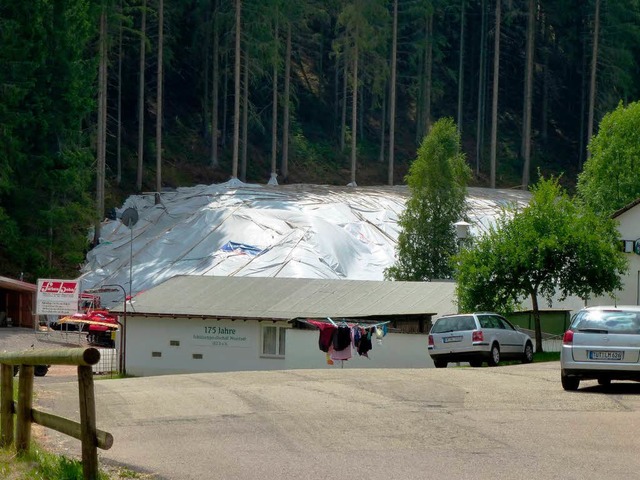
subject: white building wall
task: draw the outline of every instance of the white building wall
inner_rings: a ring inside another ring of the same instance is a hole
[[[433,368],[433,363],[427,351],[428,336],[424,334],[412,334],[388,333],[382,340],[382,344],[378,344],[376,340],[372,340],[372,350],[368,352],[368,357],[360,356],[354,352],[351,359],[343,362],[337,361],[332,365],[328,365],[326,359],[326,353],[320,350],[318,342],[319,334],[318,330],[302,330],[292,329],[287,331],[287,352],[284,369],[311,369],[334,368]]]
[[[136,376],[147,376],[169,374],[207,372],[248,371],[292,369],[357,368],[432,368],[433,364],[427,352],[427,335],[389,333],[382,340],[382,345],[373,340],[373,347],[368,358],[359,356],[355,353],[351,360],[327,365],[326,354],[318,348],[319,331],[286,328],[286,350],[284,358],[270,358],[261,355],[261,324],[289,326],[286,322],[279,323],[251,321],[211,320],[131,317],[127,320],[126,335],[126,373]],[[194,354],[203,356],[195,359]]]
[[[632,252],[626,254],[629,264],[629,270],[627,274],[623,279],[624,285],[623,289],[619,294],[618,305],[640,305],[640,255]],[[618,229],[620,233],[620,238],[624,240],[640,240],[640,204],[628,210],[615,219],[619,222]]]
[[[254,370],[271,370],[284,368],[284,358],[268,358],[260,356],[260,321],[225,321],[178,318],[131,317],[127,320],[126,333],[126,370],[128,374],[139,376],[182,373],[239,371]],[[172,346],[172,342],[180,344]],[[194,355],[202,357],[194,359]]]

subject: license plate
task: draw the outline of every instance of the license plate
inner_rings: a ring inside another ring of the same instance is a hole
[[[446,343],[458,342],[462,341],[463,337],[461,336],[452,336],[450,337],[445,337],[443,338],[443,342]]]
[[[623,359],[623,352],[617,351],[588,351],[588,358],[591,360],[602,360],[619,361]]]

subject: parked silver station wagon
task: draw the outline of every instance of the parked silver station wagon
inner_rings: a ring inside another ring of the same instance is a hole
[[[430,331],[428,339],[428,350],[436,368],[445,368],[449,362],[469,362],[472,367],[480,367],[485,360],[489,366],[496,366],[502,359],[513,359],[520,360],[524,363],[533,362],[533,344],[529,335],[516,329],[510,322],[500,315],[489,312],[462,314],[442,316],[436,320]]]
[[[608,385],[613,380],[629,380],[640,381],[640,306],[598,306],[582,309],[573,317],[570,327],[564,334],[561,355],[561,382],[564,390],[577,390],[582,379],[596,379],[600,385]]]

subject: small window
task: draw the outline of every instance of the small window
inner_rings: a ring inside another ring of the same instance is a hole
[[[482,315],[478,317],[480,324],[483,329],[498,329],[503,328],[497,318],[491,315]]]
[[[162,356],[162,352],[159,352],[155,351],[153,352],[152,353],[152,357],[160,357]]]
[[[262,326],[262,348],[261,353],[263,356],[284,357],[286,349],[286,328],[278,326]]]
[[[473,330],[476,328],[473,316],[454,316],[452,317],[443,317],[437,320],[432,329],[431,333],[446,333],[454,331],[464,331]]]
[[[180,341],[174,340],[170,340],[170,346],[180,346]]]
[[[505,319],[501,317],[497,317],[500,323],[504,329],[509,330],[516,330],[516,329],[510,322]]]
[[[203,357],[203,355],[198,353],[195,353],[192,355],[193,359],[202,359]]]

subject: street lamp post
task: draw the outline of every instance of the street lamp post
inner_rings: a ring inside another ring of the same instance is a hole
[[[456,231],[456,237],[458,241],[458,250],[460,250],[466,239],[469,237],[471,224],[463,220],[453,223]]]

